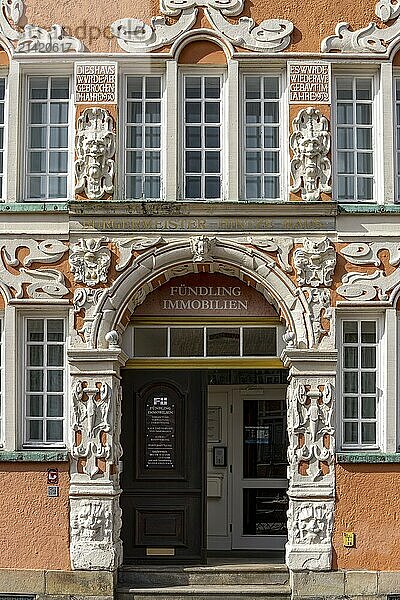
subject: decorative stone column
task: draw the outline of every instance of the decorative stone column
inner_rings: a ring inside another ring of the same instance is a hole
[[[70,443],[71,465],[70,506],[70,543],[71,565],[73,569],[107,570],[114,571],[120,565],[122,558],[122,544],[120,539],[121,519],[121,511],[119,505],[120,488],[119,483],[119,460],[121,456],[120,436],[121,408],[120,366],[126,361],[126,357],[116,344],[110,344],[110,349],[69,349],[68,354],[71,376],[71,402]]]
[[[287,399],[287,413],[289,442],[288,453],[289,502],[288,519],[288,542],[286,548],[286,563],[291,570],[330,570],[331,566],[335,484],[334,462],[335,444],[334,416],[335,404],[335,385],[337,350],[329,351],[287,348],[282,355],[285,366],[289,368],[289,383]]]

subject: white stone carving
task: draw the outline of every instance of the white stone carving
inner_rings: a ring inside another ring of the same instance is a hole
[[[190,244],[191,250],[193,254],[193,262],[213,262],[213,258],[212,254],[216,243],[216,239],[202,235],[190,238]]]
[[[266,20],[257,26],[252,18],[242,16],[237,23],[233,23],[225,18],[239,15],[243,11],[244,0],[183,0],[179,2],[175,0],[160,0],[160,11],[164,16],[153,17],[150,26],[140,20],[132,18],[115,21],[111,26],[111,32],[116,38],[121,48],[132,53],[154,50],[172,43],[192,28],[196,21],[199,7],[203,7],[206,15],[212,27],[234,45],[251,50],[261,52],[277,52],[285,49],[290,43],[294,24],[284,19],[274,19]],[[178,17],[176,22],[170,23],[165,17]]]
[[[106,247],[100,245],[107,240],[104,238],[97,239],[87,238],[81,238],[79,241],[71,246],[69,261],[75,282],[82,282],[89,286],[94,286],[101,282],[106,282],[111,259],[111,251]]]
[[[90,200],[100,200],[105,193],[112,194],[114,189],[113,181],[114,171],[115,136],[113,119],[106,109],[98,108],[86,108],[78,120],[77,124],[76,147],[77,158],[75,162],[76,183],[75,192],[84,192]]]
[[[146,237],[138,237],[118,240],[116,244],[119,254],[119,258],[116,265],[116,271],[122,271],[127,267],[131,259],[134,252],[140,252],[159,245],[163,245],[167,243],[161,236],[151,237]]]
[[[96,305],[103,291],[102,289],[84,288],[78,288],[74,291],[73,304],[74,312],[79,312],[82,308],[86,312],[92,307]]]
[[[35,262],[47,264],[51,264],[61,260],[65,252],[68,251],[68,246],[60,241],[52,239],[47,239],[41,242],[31,239],[25,239],[23,240],[16,239],[4,241],[1,245],[4,255],[5,262],[12,267],[16,267],[21,264],[16,251],[21,248],[28,248],[29,252],[22,260],[22,266],[29,266]]]
[[[324,286],[329,287],[332,283],[332,278],[336,263],[336,254],[335,249],[328,237],[322,238],[305,238],[303,241],[303,248],[297,248],[294,253],[294,265],[297,273],[297,277],[299,286],[308,285],[313,287]]]
[[[119,539],[119,534],[121,527],[121,512],[118,502],[118,497],[108,496],[98,497],[94,496],[88,497],[70,497],[70,533],[71,541],[70,548],[72,569],[89,570],[97,569],[108,570],[114,570],[120,565],[122,557],[122,545]]]
[[[328,382],[323,385],[319,385],[311,378],[308,387],[302,383],[298,383],[294,390],[288,392],[288,420],[289,442],[288,452],[289,472],[290,477],[296,479],[307,477],[313,481],[317,481],[324,477],[321,467],[322,461],[329,466],[333,463],[335,448],[335,432],[333,420],[334,401],[332,384]],[[307,475],[298,475],[299,462],[307,464]],[[329,436],[329,446],[326,445],[326,436]]]
[[[293,269],[289,262],[289,256],[290,252],[293,248],[293,240],[291,237],[277,238],[273,238],[250,236],[247,242],[264,251],[273,253],[277,252],[277,256],[279,264],[285,271],[289,273],[293,271]]]
[[[289,329],[291,328],[287,328],[282,336],[283,341],[285,344],[287,348],[294,348],[296,345],[296,336],[294,332]]]
[[[344,275],[342,279],[342,285],[337,289],[337,293],[348,300],[359,302],[373,300],[377,297],[378,301],[387,301],[391,300],[397,291],[400,281],[400,270],[396,269],[392,274],[386,276],[385,272],[379,269],[372,273],[352,272]]]
[[[312,317],[312,322],[316,346],[320,339],[321,335],[326,335],[327,331],[322,327],[321,320],[322,317],[330,321],[332,317],[332,312],[330,290],[326,288],[316,288],[308,287],[303,289],[306,295]]]
[[[106,383],[84,387],[82,381],[78,380],[73,387],[72,396],[73,416],[72,429],[74,438],[72,442],[71,454],[75,459],[84,458],[85,462],[83,470],[91,479],[99,472],[98,459],[104,459],[108,461],[112,458],[112,447],[108,435],[105,444],[102,439],[102,434],[111,432],[112,426],[110,419],[110,408],[112,393],[111,387]],[[76,433],[79,433],[80,441],[76,441]]]
[[[330,149],[330,135],[328,129],[328,122],[318,109],[309,107],[301,110],[293,121],[293,132],[290,137],[290,146],[293,152],[293,157],[291,161],[291,174],[293,179],[292,192],[301,191],[303,200],[310,201],[319,200],[322,192],[331,193],[329,182],[331,175],[331,164],[327,156]]]
[[[315,545],[316,544],[330,544],[333,527],[333,516],[331,502],[304,502],[298,503],[292,502],[290,508],[288,516],[291,521],[292,525],[289,529],[289,542],[293,544]]]
[[[389,264],[396,267],[400,262],[400,242],[389,242],[381,240],[383,241],[366,243],[362,242],[349,244],[340,250],[340,252],[350,263],[358,265],[366,265],[371,264],[377,266],[381,265],[381,260],[378,254],[380,251],[385,249],[389,251]]]
[[[345,22],[338,23],[335,29],[335,35],[329,36],[322,41],[321,46],[322,52],[338,51],[352,53],[363,53],[368,52],[389,55],[391,49],[398,41],[400,33],[400,22],[398,18],[400,13],[399,3],[392,4],[391,0],[379,0],[375,8],[376,15],[384,22],[391,20],[395,20],[392,24],[385,28],[379,28],[376,24],[371,22],[366,26],[352,32],[349,28],[349,23]]]
[[[106,334],[105,337],[106,340],[110,349],[114,350],[119,348],[119,334],[116,330],[112,330]]]

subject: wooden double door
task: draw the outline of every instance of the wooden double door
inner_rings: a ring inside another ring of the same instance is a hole
[[[159,561],[197,563],[205,558],[205,454],[204,450],[205,438],[206,385],[203,370],[151,371],[125,370],[123,374],[122,433],[123,461],[121,506],[123,514],[122,534],[125,563],[149,560],[153,563]]]

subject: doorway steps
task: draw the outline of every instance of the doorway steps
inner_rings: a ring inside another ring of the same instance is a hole
[[[118,600],[270,600],[290,600],[291,595],[289,583],[289,574],[285,565],[251,564],[245,563],[213,566],[179,567],[125,567],[120,571],[118,592],[117,596]]]

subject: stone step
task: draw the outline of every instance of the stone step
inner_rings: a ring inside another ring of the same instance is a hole
[[[149,588],[179,586],[210,586],[217,585],[221,586],[238,585],[287,585],[289,581],[289,574],[286,565],[266,564],[227,564],[223,565],[190,567],[125,567],[120,571],[119,580],[122,587],[140,588]]]
[[[281,585],[276,586],[270,585],[226,585],[196,586],[179,586],[148,588],[119,588],[117,595],[117,600],[220,600],[224,599],[231,600],[290,600],[291,595],[289,586]]]

